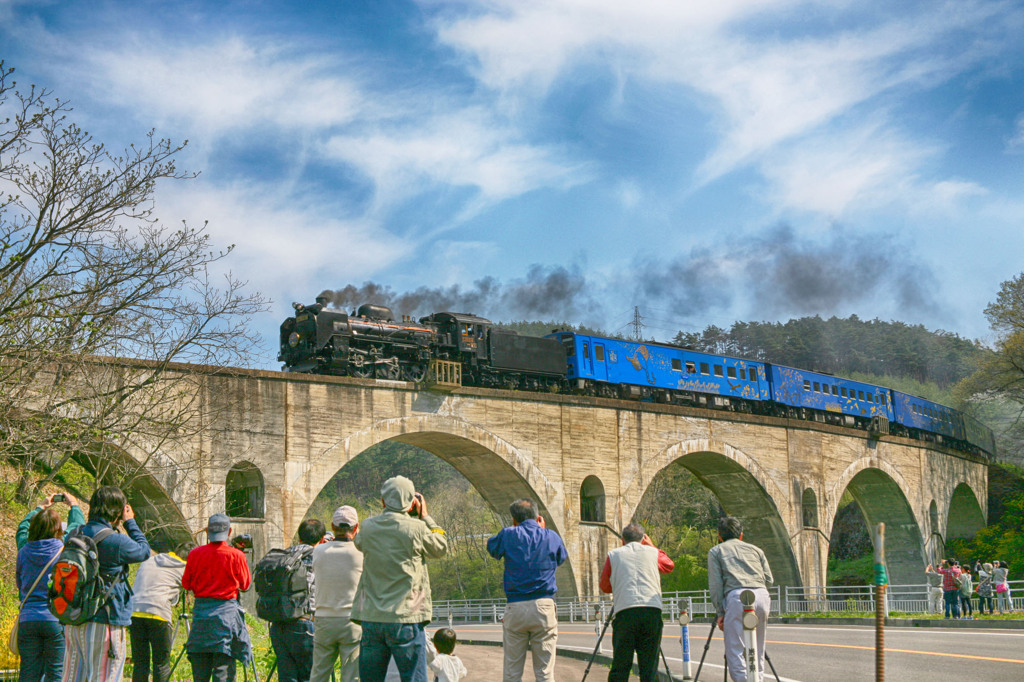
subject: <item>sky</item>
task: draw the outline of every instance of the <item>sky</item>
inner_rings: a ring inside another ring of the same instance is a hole
[[[215,246],[236,245],[225,266],[273,303],[254,323],[267,339],[267,368],[276,366],[276,333],[294,301],[310,303],[323,291],[345,309],[374,297],[416,316],[449,309],[499,320],[557,320],[627,334],[638,309],[646,337],[668,342],[678,331],[814,315],[902,321],[992,342],[983,309],[1024,266],[1024,3],[981,0],[918,2],[762,0],[708,2],[592,0],[381,0],[198,2],[0,0],[0,56],[22,84],[33,83],[70,102],[76,122],[114,150],[145,139],[146,132],[188,143],[177,164],[200,175],[157,186],[157,215],[168,226],[205,223]]]

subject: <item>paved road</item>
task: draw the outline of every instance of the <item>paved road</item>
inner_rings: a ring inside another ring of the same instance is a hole
[[[995,682],[1024,680],[1024,630],[919,628],[890,627],[885,630],[885,674],[888,679],[903,682],[933,682],[937,679],[973,679]],[[849,682],[875,680],[875,632],[873,626],[770,625],[766,648],[780,678],[792,682]],[[562,623],[559,633],[559,646],[592,652],[597,637],[593,625]],[[720,632],[716,632],[711,642],[700,679],[710,682],[722,679],[724,650]],[[681,652],[678,625],[666,626],[663,650],[675,675],[681,676]],[[455,625],[460,640],[501,640],[499,625]],[[691,672],[695,673],[709,633],[708,624],[695,624],[690,626]],[[604,653],[611,654],[610,628],[603,642]]]

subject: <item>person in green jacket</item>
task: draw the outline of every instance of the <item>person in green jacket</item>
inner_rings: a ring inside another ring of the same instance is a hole
[[[16,545],[19,550],[28,542],[29,530],[32,518],[41,511],[50,507],[56,503],[63,502],[70,507],[67,518],[67,526],[63,538],[65,542],[71,531],[85,523],[85,517],[77,499],[67,491],[49,495],[38,505],[27,513],[25,517],[19,524],[16,534]]]
[[[444,532],[428,514],[424,497],[416,492],[412,481],[402,475],[385,480],[381,490],[384,512],[363,522],[354,540],[354,546],[363,553],[363,571],[357,588],[350,619],[363,627],[360,645],[359,674],[362,682],[384,682],[390,658],[394,658],[403,682],[427,682],[427,654],[424,627],[432,618],[431,592],[426,559],[444,557],[449,546]]]

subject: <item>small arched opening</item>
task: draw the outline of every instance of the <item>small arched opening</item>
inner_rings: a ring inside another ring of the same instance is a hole
[[[802,515],[803,527],[808,528],[818,528],[818,509],[816,495],[812,488],[808,488],[803,492],[802,499]]]
[[[225,505],[228,516],[232,518],[263,519],[265,514],[264,503],[265,492],[263,475],[255,465],[247,461],[235,463],[227,474],[225,485]]]
[[[605,523],[605,493],[603,483],[595,476],[591,475],[585,478],[580,489],[580,513],[582,522]]]

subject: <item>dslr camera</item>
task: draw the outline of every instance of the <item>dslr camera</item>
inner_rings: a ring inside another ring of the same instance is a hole
[[[253,540],[251,534],[241,534],[231,539],[230,542],[231,546],[243,551],[253,548]]]

